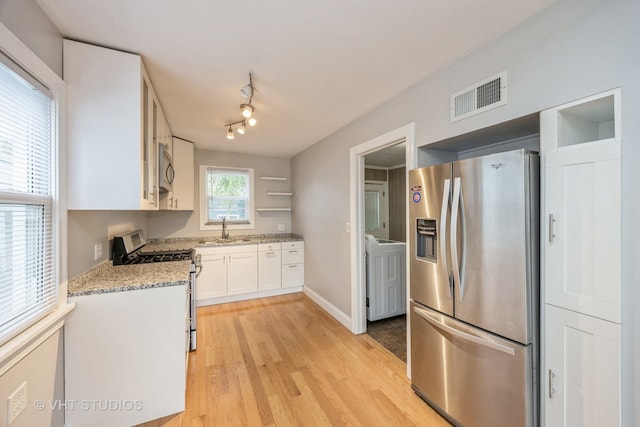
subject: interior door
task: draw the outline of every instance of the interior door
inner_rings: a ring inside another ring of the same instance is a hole
[[[388,200],[387,182],[373,183],[369,182],[365,184],[365,233],[374,235],[377,238],[388,239],[389,235]]]
[[[537,278],[536,243],[538,217],[536,197],[530,202],[529,194],[538,192],[538,185],[532,184],[534,188],[530,188],[528,173],[533,174],[531,182],[537,182],[537,157],[530,158],[522,149],[491,155],[453,162],[452,233],[457,232],[457,238],[451,241],[453,258],[452,267],[456,297],[455,308],[456,318],[502,336],[524,344],[531,342],[533,335],[533,308],[534,302],[532,282]],[[536,164],[529,169],[528,159],[535,159]]]

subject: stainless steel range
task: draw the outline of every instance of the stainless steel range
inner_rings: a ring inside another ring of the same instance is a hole
[[[113,258],[113,265],[128,265],[161,262],[184,261],[191,261],[189,287],[190,301],[189,308],[190,327],[189,350],[196,350],[196,283],[197,271],[201,266],[198,255],[197,257],[194,249],[184,249],[153,251],[145,247],[147,242],[141,229],[132,232],[119,236],[114,237],[113,248],[112,252]]]

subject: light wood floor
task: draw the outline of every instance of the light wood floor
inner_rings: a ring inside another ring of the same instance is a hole
[[[302,293],[198,308],[198,349],[190,354],[185,412],[142,425],[146,427],[203,426],[408,426],[446,426],[450,425],[413,393],[406,375],[406,365],[367,335],[355,336]]]

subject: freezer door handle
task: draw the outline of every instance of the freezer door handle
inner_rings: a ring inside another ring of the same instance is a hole
[[[457,239],[458,229],[457,225],[458,219],[458,211],[464,209],[461,199],[461,180],[459,176],[454,179],[451,225],[450,243],[452,264],[454,283],[458,285],[458,302],[462,304],[464,296],[464,277],[461,273],[461,264],[458,258],[458,250]],[[464,215],[461,213],[462,225],[462,247],[463,253],[465,247],[464,224]],[[462,259],[464,261],[464,253]]]
[[[439,241],[439,247],[441,263],[440,264],[445,277],[449,280],[449,269],[447,263],[446,245],[447,213],[449,205],[450,185],[450,179],[445,179],[442,200],[442,205],[440,219],[440,228],[439,232],[440,236]],[[450,298],[453,298],[451,285],[449,285]]]
[[[442,323],[425,310],[421,309],[418,307],[414,307],[414,312],[435,327],[445,331],[458,338],[489,348],[496,350],[511,356],[515,356],[515,351],[513,348],[472,335],[449,326]]]

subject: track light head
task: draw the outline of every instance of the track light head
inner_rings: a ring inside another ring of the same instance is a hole
[[[242,113],[243,117],[248,118],[250,118],[251,117],[253,112],[254,112],[254,107],[250,104],[241,104],[240,108]]]
[[[246,128],[246,124],[244,120],[243,120],[241,124],[236,130],[239,134],[244,135],[245,133]]]
[[[253,93],[253,88],[251,84],[247,84],[240,90],[241,96],[246,99],[248,99],[252,97]]]

